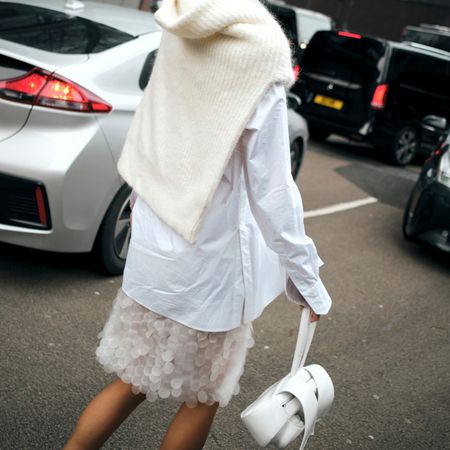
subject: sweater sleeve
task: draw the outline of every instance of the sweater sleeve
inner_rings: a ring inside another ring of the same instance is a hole
[[[300,193],[291,175],[289,133],[285,91],[282,85],[276,84],[270,87],[247,126],[244,136],[244,175],[251,209],[266,242],[269,247],[278,254],[287,274],[286,287],[287,298],[297,304],[306,301],[316,314],[327,314],[331,306],[331,299],[319,276],[319,268],[322,264],[313,241],[306,235],[303,220],[303,207]]]

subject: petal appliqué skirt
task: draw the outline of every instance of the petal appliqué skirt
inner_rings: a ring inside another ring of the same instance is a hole
[[[211,405],[217,401],[222,408],[228,404],[232,396],[239,392],[239,380],[243,372],[247,352],[254,344],[251,324],[247,324],[226,332],[204,332],[193,329],[151,311],[138,303],[119,290],[117,297],[113,301],[112,309],[103,329],[99,334],[100,342],[96,352],[97,359],[108,374],[114,372],[126,383],[131,385],[134,393],[144,393],[149,401],[171,398],[193,407],[199,402]]]

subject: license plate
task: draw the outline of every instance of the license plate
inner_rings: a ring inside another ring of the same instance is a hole
[[[338,110],[342,109],[344,105],[343,101],[324,96],[320,95],[316,95],[313,100],[314,103],[319,104],[323,106]]]

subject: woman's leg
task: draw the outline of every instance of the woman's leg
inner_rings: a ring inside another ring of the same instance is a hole
[[[145,398],[144,394],[135,395],[131,390],[131,385],[125,383],[118,379],[100,392],[88,405],[81,415],[73,433],[63,450],[85,450],[98,449],[130,414]]]
[[[215,415],[218,407],[218,402],[210,406],[203,404],[199,404],[194,408],[188,408],[184,403],[180,408],[170,425],[160,446],[160,450],[201,450],[205,443]]]

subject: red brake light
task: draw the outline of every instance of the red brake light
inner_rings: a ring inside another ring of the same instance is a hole
[[[25,75],[16,79],[0,81],[0,97],[7,100],[53,108],[82,112],[108,112],[113,108],[107,103],[88,90],[65,78],[51,74],[45,71],[37,69],[34,69]]]
[[[297,82],[298,77],[299,79],[301,69],[300,66],[301,65],[296,64],[293,69],[294,71],[294,77]]]
[[[47,80],[47,76],[33,71],[27,74],[23,77],[4,81],[0,81],[0,93],[1,97],[6,99],[26,102],[30,100],[30,97],[33,97],[37,95],[45,84]]]
[[[338,32],[339,37],[340,36],[357,39],[361,39],[362,37],[362,35],[354,33],[343,31]]]
[[[377,86],[374,92],[373,97],[371,103],[371,108],[376,109],[380,110],[384,108],[386,103],[387,96],[388,90],[388,85],[386,84],[382,84]]]

